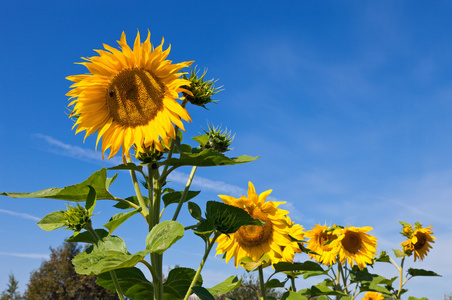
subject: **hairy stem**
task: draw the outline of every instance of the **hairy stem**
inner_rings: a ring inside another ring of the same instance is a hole
[[[193,166],[187,182],[184,190],[182,195],[180,199],[177,207],[172,220],[175,221],[177,218],[185,199],[187,195],[193,179],[196,171],[197,170],[197,166]]]
[[[263,270],[262,266],[261,264],[258,268],[259,274],[259,278],[261,294],[261,299],[266,300],[266,286],[264,281]]]

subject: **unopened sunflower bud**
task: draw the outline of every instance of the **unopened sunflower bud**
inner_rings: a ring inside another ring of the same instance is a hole
[[[76,206],[73,206],[67,205],[67,209],[66,211],[62,211],[64,215],[65,219],[65,227],[75,232],[75,234],[86,228],[87,223],[91,221],[90,220],[91,215],[89,211],[77,203]]]
[[[220,125],[218,128],[210,125],[208,125],[208,131],[203,130],[206,134],[202,136],[194,138],[196,140],[200,143],[202,148],[208,149],[212,149],[219,152],[224,152],[232,150],[228,148],[231,144],[233,140],[235,135],[231,137],[231,132],[227,132],[227,128],[223,133]]]
[[[201,77],[197,78],[198,72],[196,69],[192,69],[189,78],[185,74],[183,79],[187,79],[191,82],[190,86],[183,86],[183,88],[191,92],[191,96],[189,93],[183,92],[184,97],[188,100],[191,104],[201,106],[207,109],[205,105],[211,102],[216,103],[218,100],[212,100],[211,97],[220,91],[221,91],[221,87],[217,88],[213,85],[218,81],[212,79],[204,82],[204,77],[207,71],[204,71]]]
[[[134,147],[135,151],[135,158],[145,164],[156,162],[161,159],[164,153],[157,150],[152,147],[146,147],[142,149],[145,151],[140,151],[135,148],[137,147]]]

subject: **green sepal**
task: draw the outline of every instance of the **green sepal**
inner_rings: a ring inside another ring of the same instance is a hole
[[[154,289],[153,284],[148,281],[140,269],[134,267],[132,268],[128,268],[118,269],[114,271],[117,278],[122,291],[126,297],[130,299],[139,300],[144,300],[153,299]],[[115,286],[110,274],[110,272],[99,274],[96,281],[98,285],[103,287],[109,290],[116,292]]]
[[[127,250],[125,243],[121,238],[117,237],[108,236],[83,252],[77,255],[72,261],[75,267],[75,271],[80,274],[87,275],[97,275],[105,272],[122,268],[130,268],[134,266],[148,254],[151,252],[147,251],[141,251],[131,255]]]
[[[171,204],[175,203],[179,203],[180,200],[183,194],[183,191],[177,191],[175,192],[170,192],[163,195],[162,198],[163,201],[165,206],[166,207]],[[190,200],[198,195],[201,191],[188,191],[186,196],[184,200],[184,203]]]
[[[243,155],[238,157],[230,158],[223,154],[219,152],[215,151],[211,149],[205,149],[198,153],[182,153],[180,158],[171,158],[161,162],[161,164],[175,167],[186,166],[199,166],[201,167],[227,165],[233,165],[250,162],[255,160],[259,157],[254,157]],[[192,150],[195,151],[195,149]]]
[[[66,225],[66,220],[65,215],[63,211],[56,211],[48,214],[40,220],[37,224],[40,228],[46,231],[51,231],[62,227]]]
[[[98,242],[95,239],[89,231],[84,231],[74,236],[74,235],[67,239],[65,240],[68,242],[87,243],[94,244]],[[95,231],[97,235],[101,240],[107,236],[108,236],[108,232],[106,230],[102,229],[96,229],[93,231]]]
[[[119,213],[112,216],[108,223],[102,226],[106,228],[110,231],[109,232],[108,235],[111,235],[113,231],[129,218],[134,215],[140,212],[141,212],[142,208],[140,206],[139,208],[127,213]]]
[[[148,234],[146,238],[146,248],[149,253],[154,253],[161,254],[174,244],[174,243],[184,236],[184,229],[183,225],[175,221],[168,220],[160,223],[155,226]]]
[[[120,164],[120,165],[108,168],[107,170],[128,170],[137,171],[141,173],[143,173],[143,168],[141,165],[137,165],[134,163],[130,163],[132,162],[125,164]]]
[[[186,294],[195,275],[196,271],[190,268],[175,268],[170,271],[166,280],[163,285],[165,295],[166,294],[169,294],[173,297],[169,299],[183,299]],[[196,281],[195,286],[201,286],[203,281],[201,276],[198,276],[197,283]]]
[[[442,275],[440,275],[432,271],[425,270],[423,269],[419,269],[409,268],[407,271],[407,273],[413,277],[416,276],[435,276],[442,277]]]
[[[201,220],[202,218],[202,212],[200,208],[196,203],[192,202],[188,202],[188,208],[189,212],[193,218],[197,220]]]
[[[85,201],[87,198],[90,191],[89,185],[96,191],[97,200],[104,199],[115,199],[109,192],[108,189],[110,185],[115,179],[116,175],[112,178],[107,178],[107,173],[105,167],[100,170],[95,172],[86,180],[78,184],[69,186],[62,188],[57,188],[55,187],[31,193],[0,193],[0,195],[8,196],[14,198],[42,198],[63,200],[70,201]]]
[[[296,292],[290,291],[286,291],[282,296],[281,300],[308,300],[308,298],[307,297],[300,294]],[[320,298],[315,298],[318,299]]]

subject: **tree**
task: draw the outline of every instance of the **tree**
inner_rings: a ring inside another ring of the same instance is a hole
[[[3,291],[0,297],[0,300],[18,300],[23,299],[20,294],[18,290],[18,281],[15,279],[14,274],[11,273],[9,276],[9,280],[8,287],[5,291]]]
[[[116,293],[107,290],[99,286],[95,283],[97,276],[93,275],[88,276],[77,274],[71,261],[75,256],[81,252],[82,247],[74,243],[65,242],[64,244],[56,249],[49,248],[51,251],[50,260],[42,262],[40,268],[32,273],[24,295],[25,299],[30,300],[44,300],[46,299],[57,300],[108,299],[118,299]]]

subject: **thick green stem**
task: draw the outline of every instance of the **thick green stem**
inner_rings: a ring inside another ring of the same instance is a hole
[[[142,196],[138,181],[134,170],[130,170],[130,172],[132,179],[133,184],[137,197],[139,203],[142,208],[142,212],[141,213],[145,218],[148,223],[149,223],[148,216],[149,216],[149,212],[147,207]]]
[[[193,179],[196,171],[197,170],[197,166],[193,166],[187,182],[186,185],[186,186],[180,199],[177,207],[172,220],[175,221],[177,218],[185,199],[187,195]]]
[[[401,291],[402,293],[402,288],[404,283],[403,282],[403,268],[405,257],[403,257],[401,261],[401,264],[399,270],[399,287],[397,295],[397,299],[400,299]]]
[[[261,299],[266,300],[266,288],[264,280],[263,271],[262,265],[261,264],[258,268],[259,274],[259,278],[261,294]]]
[[[294,276],[290,276],[291,284],[291,291],[296,292],[295,282],[295,278]]]
[[[116,291],[118,295],[119,299],[123,300],[125,299],[116,275],[115,271],[114,270],[109,272],[115,287]],[[86,225],[86,230],[88,230],[93,238],[96,242],[100,241],[100,238],[92,227],[90,220]]]
[[[215,232],[214,237],[209,241],[210,240],[207,241],[208,245],[207,245],[205,253],[196,273],[192,281],[186,294],[184,298],[184,300],[187,300],[190,295],[191,295],[193,286],[194,286],[197,281],[200,274],[206,261],[211,250],[216,240],[220,234],[221,233]]]
[[[150,223],[149,230],[151,230],[159,223],[160,219],[160,211],[161,193],[162,185],[160,181],[160,176],[158,168],[159,167],[153,166],[149,169],[150,173],[149,176],[149,180],[152,180],[152,198],[149,200],[152,201],[152,206],[153,210],[151,212],[152,218],[152,222]],[[163,289],[162,272],[163,274],[162,266],[163,256],[159,254],[153,253],[151,255],[151,262],[158,276],[159,277],[153,279],[154,287],[154,300],[163,300]]]

